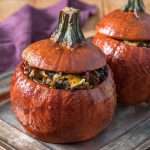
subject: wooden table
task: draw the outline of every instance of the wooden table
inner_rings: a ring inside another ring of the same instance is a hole
[[[150,105],[144,104],[138,106],[126,107],[119,105],[116,111],[115,116],[111,124],[104,132],[100,134],[95,138],[89,141],[80,143],[72,144],[49,144],[41,142],[32,138],[26,134],[21,126],[16,119],[12,111],[10,106],[9,97],[7,93],[9,89],[9,87],[11,72],[5,74],[0,76],[0,150],[57,150],[149,150],[150,148]]]

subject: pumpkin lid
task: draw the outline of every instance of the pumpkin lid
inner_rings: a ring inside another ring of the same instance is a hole
[[[60,13],[59,21],[58,26],[53,34],[51,35],[50,39],[47,39],[36,42],[32,44],[24,50],[22,56],[23,60],[27,61],[30,66],[36,67],[42,69],[53,71],[63,72],[70,73],[77,73],[84,72],[97,69],[102,67],[106,64],[106,60],[104,54],[95,46],[91,43],[85,40],[83,34],[80,29],[79,20],[79,10],[72,8],[68,8],[68,7],[63,9]]]
[[[128,2],[124,9],[116,10],[105,16],[97,26],[97,31],[102,34],[118,39],[133,40],[150,40],[150,24],[149,26],[150,19],[150,15],[146,13],[144,9],[144,5],[143,0],[128,0]]]

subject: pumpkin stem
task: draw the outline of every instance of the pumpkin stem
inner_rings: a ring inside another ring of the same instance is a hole
[[[128,2],[124,8],[123,10],[126,12],[134,12],[134,13],[137,17],[138,12],[145,12],[144,8],[144,4],[143,0],[128,0]]]
[[[60,13],[58,25],[55,31],[51,36],[51,39],[55,42],[57,42],[69,48],[73,47],[75,44],[80,43],[84,40],[85,40],[84,36],[80,28],[79,19],[79,11],[80,10],[69,7],[65,7]]]

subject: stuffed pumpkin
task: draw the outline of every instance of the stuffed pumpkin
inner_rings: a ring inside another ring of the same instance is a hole
[[[93,43],[100,48],[104,52],[107,57],[107,60],[111,67],[113,71],[116,84],[118,97],[119,102],[129,105],[133,105],[138,104],[145,102],[150,102],[150,15],[145,11],[144,6],[143,0],[128,0],[128,2],[124,8],[122,9],[115,10],[107,15],[101,20],[97,26],[97,33],[93,39]]]
[[[64,8],[60,13],[58,26],[49,39],[45,39],[34,43],[28,46],[23,52],[22,57],[22,61],[17,67],[12,79],[11,92],[11,97],[12,107],[18,119],[28,133],[41,140],[46,142],[59,143],[69,143],[88,140],[94,137],[110,124],[115,110],[116,102],[116,95],[115,86],[110,68],[107,64],[104,54],[95,46],[84,38],[79,25],[79,10],[72,8]]]

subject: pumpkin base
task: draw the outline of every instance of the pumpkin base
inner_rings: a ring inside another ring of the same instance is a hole
[[[84,142],[92,139],[96,137],[100,134],[102,134],[100,133],[105,131],[103,130],[107,130],[106,129],[109,125],[111,123],[109,122],[104,129],[103,128],[99,133],[87,135],[83,137],[79,138],[70,138],[66,139],[57,137],[58,138],[53,138],[53,136],[48,135],[50,136],[44,138],[43,136],[36,132],[37,133],[34,133],[28,128],[24,126],[23,127],[26,133],[30,136],[36,139],[46,143],[61,144],[71,144],[75,143]]]
[[[148,102],[150,101],[150,91],[149,93],[150,85],[150,77],[149,72],[150,64],[149,66],[150,52],[150,48],[134,46],[133,45],[129,45],[121,41],[105,35],[97,33],[93,40],[93,43],[103,50],[107,58],[107,61],[111,68],[114,74],[114,79],[116,83],[116,88],[118,96],[118,101],[126,105],[135,105],[143,103]]]
[[[54,89],[50,89],[43,85],[41,85],[27,78],[23,73],[23,71],[19,65],[13,77],[11,91],[11,100],[13,109],[19,121],[29,134],[38,139],[45,142],[56,143],[72,143],[84,141],[88,140],[94,137],[106,128],[112,120],[114,113],[116,105],[116,100],[115,87],[110,69],[109,70],[108,78],[94,89],[84,90],[71,91]],[[45,92],[47,96],[45,98]]]

